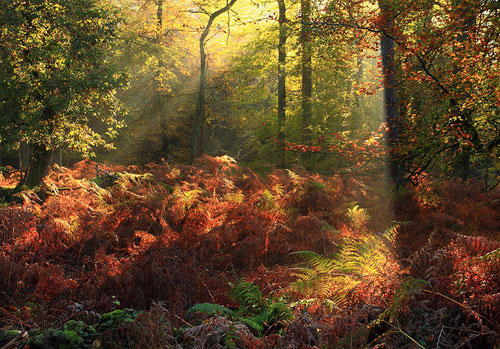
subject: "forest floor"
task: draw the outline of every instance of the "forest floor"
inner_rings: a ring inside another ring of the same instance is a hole
[[[70,168],[53,167],[40,191],[22,191],[0,207],[0,347],[57,348],[169,348],[245,348],[500,348],[500,190],[485,192],[481,181],[439,181],[406,188],[395,198],[381,177],[337,175],[322,176],[301,170],[276,170],[263,177],[225,157],[203,157],[192,166],[161,164],[128,167],[101,165],[85,160]],[[1,187],[12,187],[18,180],[15,172],[0,175]]]

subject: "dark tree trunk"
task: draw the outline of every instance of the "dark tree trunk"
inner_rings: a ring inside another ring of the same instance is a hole
[[[62,165],[62,150],[61,148],[57,148],[51,151],[50,165],[56,164],[60,166]]]
[[[311,34],[310,28],[311,26],[311,0],[301,0],[301,12],[302,16],[301,33],[302,57],[302,86],[301,90],[302,94],[302,143],[307,146],[311,146],[312,136],[312,105],[311,101],[312,95],[312,67]],[[311,152],[308,151],[302,154],[303,160],[311,160]]]
[[[32,188],[41,184],[46,173],[46,169],[50,161],[51,153],[45,146],[41,145],[33,146],[33,152],[27,174],[24,184],[29,188]]]
[[[286,163],[285,158],[285,130],[286,108],[286,42],[287,38],[286,21],[286,13],[285,0],[278,0],[279,12],[279,34],[278,57],[278,131],[279,153],[279,157],[280,167],[284,168]]]
[[[232,0],[222,8],[213,13],[210,17],[206,27],[205,28],[200,37],[199,43],[200,53],[200,74],[198,94],[196,112],[195,112],[193,128],[193,136],[191,154],[191,161],[193,161],[203,153],[203,130],[205,118],[205,110],[204,106],[205,102],[206,72],[206,64],[205,41],[210,31],[211,26],[216,18],[230,9],[237,0]]]
[[[381,39],[381,45],[382,67],[384,79],[384,116],[388,129],[388,133],[387,137],[389,149],[389,174],[392,181],[395,185],[399,185],[401,180],[400,165],[397,157],[396,150],[399,139],[399,123],[397,91],[397,85],[395,59],[394,46],[394,41],[390,36],[394,22],[393,21],[390,4],[388,0],[378,0],[383,25]]]
[[[465,1],[461,0],[452,0],[452,6],[458,14],[457,18],[459,19],[456,28],[458,35],[457,39],[459,43],[464,43],[470,40],[468,35],[470,31],[475,25],[477,20],[475,10],[470,7],[470,4],[465,4]],[[451,103],[459,115],[457,116],[461,122],[465,133],[471,134],[471,142],[475,145],[481,143],[477,131],[473,125],[472,114],[472,110],[469,109],[461,110],[454,99]],[[470,175],[471,159],[473,148],[464,148],[462,152],[458,157],[458,160],[455,164],[455,173],[461,177],[464,181],[468,179]],[[464,50],[463,48],[459,48],[458,51]],[[456,69],[454,73],[459,73]]]
[[[23,141],[24,142],[20,142],[18,154],[19,168],[21,175],[19,185],[23,185],[25,181],[25,177],[27,170],[29,167],[30,160],[32,153],[32,148],[28,143]]]
[[[27,142],[21,142],[19,146],[19,169],[22,171],[26,170],[29,166],[30,158],[32,152],[30,148],[31,148]]]

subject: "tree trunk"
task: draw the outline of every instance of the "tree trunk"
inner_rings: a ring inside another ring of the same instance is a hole
[[[56,164],[60,166],[62,166],[62,150],[61,148],[57,148],[51,151],[50,165]]]
[[[161,90],[160,82],[158,80],[156,83],[157,102],[157,106],[156,110],[157,114],[158,131],[160,136],[161,146],[160,152],[164,157],[169,153],[170,147],[168,135],[168,130],[165,112],[166,98],[164,94]],[[156,19],[157,23],[156,34],[156,44],[161,46],[163,35],[163,0],[157,0],[157,8]],[[164,62],[160,52],[158,59],[158,75],[161,75],[161,70],[164,66]]]
[[[279,33],[278,56],[278,131],[279,155],[280,168],[284,168],[286,163],[285,158],[285,130],[286,108],[286,42],[287,38],[286,23],[286,13],[285,0],[278,0],[279,12]]]
[[[452,100],[451,104],[457,111],[459,119],[463,123],[464,132],[471,135],[471,141],[473,145],[470,149],[469,147],[463,149],[462,153],[458,155],[458,160],[455,164],[455,173],[461,177],[464,181],[469,178],[471,170],[471,158],[474,145],[481,143],[477,131],[473,125],[472,114],[472,110],[469,109],[461,110],[455,100]],[[465,5],[463,0],[455,0],[451,2],[453,10],[457,12],[457,18],[459,19],[456,28],[458,34],[457,41],[460,43],[465,43],[471,40],[468,35],[470,31],[476,24],[477,20],[475,11],[470,6],[470,4]],[[459,54],[465,49],[461,46],[457,50]],[[455,69],[454,73],[458,74],[458,69]]]
[[[361,128],[363,123],[361,116],[362,111],[361,109],[362,105],[361,96],[354,91],[353,96],[354,94],[354,105],[350,107],[352,108],[351,116],[351,120],[350,127],[352,131],[357,130]],[[359,54],[356,61],[357,63],[357,70],[355,76],[355,82],[358,87],[360,85],[363,78],[363,55]]]
[[[202,136],[203,132],[202,130],[204,119],[204,106],[205,96],[206,74],[206,54],[204,48],[204,38],[200,40],[200,74],[198,95],[197,102],[197,106],[195,115],[193,129],[193,136],[192,153],[191,160],[194,161],[203,152],[202,145]]]
[[[364,73],[363,68],[363,57],[360,53],[357,58],[357,63],[358,69],[357,69],[355,81],[358,86],[360,85],[363,78]],[[357,93],[354,94],[355,100],[355,105],[357,109],[361,108],[361,96]]]
[[[401,177],[399,162],[397,157],[396,150],[399,138],[399,123],[397,91],[397,85],[395,59],[394,46],[394,40],[389,36],[392,32],[393,26],[393,20],[389,0],[378,0],[383,25],[381,37],[381,45],[382,67],[384,79],[384,116],[388,131],[387,137],[389,149],[389,174],[392,181],[397,187],[400,183]]]
[[[301,0],[301,21],[302,19],[301,30],[302,62],[302,86],[301,90],[302,94],[302,143],[307,146],[311,146],[312,136],[312,105],[311,101],[312,95],[312,65],[311,34],[311,0]],[[311,152],[309,151],[303,153],[302,160],[311,160]]]
[[[200,37],[199,43],[200,55],[200,73],[198,94],[196,111],[195,113],[193,129],[193,137],[191,153],[191,161],[193,161],[203,153],[203,130],[205,118],[205,110],[204,106],[205,100],[206,72],[206,64],[205,41],[210,31],[211,26],[216,18],[230,9],[237,0],[231,0],[225,6],[213,13],[210,17],[206,27],[205,28]]]
[[[29,166],[30,159],[31,153],[32,153],[30,148],[31,148],[27,142],[21,142],[19,146],[19,169],[22,171],[26,170]]]
[[[32,155],[27,175],[24,183],[28,188],[32,188],[41,184],[45,175],[45,172],[50,160],[51,152],[47,150],[45,146],[41,145],[33,146],[33,155]]]

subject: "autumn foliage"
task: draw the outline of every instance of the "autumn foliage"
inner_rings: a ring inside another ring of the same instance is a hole
[[[390,347],[412,347],[408,335],[420,343],[489,343],[498,341],[500,270],[498,233],[500,191],[485,193],[479,181],[428,183],[407,190],[396,204],[396,216],[387,215],[391,209],[386,195],[374,190],[376,182],[383,179],[315,175],[301,170],[276,170],[264,177],[240,166],[232,158],[203,156],[192,166],[175,166],[164,163],[130,167],[103,165],[87,161],[80,162],[70,169],[54,166],[39,192],[26,191],[16,194],[17,202],[0,208],[0,325],[5,328],[30,329],[62,324],[69,319],[112,311],[116,306],[146,311],[120,331],[109,333],[102,340],[131,338],[127,345],[142,343],[167,346],[175,342],[187,345],[203,335],[207,343],[213,340],[207,327],[196,327],[196,318],[186,312],[193,304],[205,302],[235,307],[228,295],[237,279],[253,280],[265,295],[287,296],[296,318],[287,323],[282,334],[270,333],[260,339],[243,326],[235,331],[234,342],[250,347],[301,345],[343,346],[348,339],[354,346],[384,342]],[[325,256],[334,253],[348,265],[352,250],[357,254],[355,267],[344,269],[350,279],[334,279],[323,295],[316,288],[308,295],[291,286],[297,279],[296,265],[302,261],[294,251],[309,251]],[[204,324],[225,333],[236,326],[231,320],[219,316]],[[391,225],[391,220],[405,221],[385,241],[379,232]],[[195,326],[182,337],[174,335],[173,326]],[[330,309],[322,299],[334,300],[335,306]],[[438,338],[441,327],[455,328],[445,332]],[[432,329],[422,330],[422,323],[427,321]],[[8,184],[11,179],[7,174],[2,184]],[[137,331],[138,323],[148,331]]]

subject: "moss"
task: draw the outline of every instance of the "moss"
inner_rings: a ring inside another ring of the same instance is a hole
[[[53,328],[49,328],[43,331],[37,330],[32,332],[30,340],[28,342],[29,347],[33,349],[61,349],[80,348],[84,348],[83,343],[83,339],[79,336],[77,332],[69,330],[58,330]]]
[[[35,349],[39,348],[54,349],[89,348],[90,348],[97,335],[97,332],[95,328],[81,321],[70,320],[60,329],[49,328],[45,330],[36,330],[30,333],[30,340],[28,341],[29,347]]]
[[[122,327],[123,326],[134,321],[134,319],[140,314],[136,310],[130,309],[124,309],[122,310],[116,310],[109,313],[103,314],[99,322],[96,327],[97,331],[100,333],[104,332],[112,328]]]
[[[103,314],[99,322],[95,327],[87,324],[81,321],[70,320],[61,327],[57,329],[51,328],[44,330],[37,329],[30,332],[28,343],[30,349],[82,349],[91,348],[94,341],[99,335],[109,330],[122,327],[129,323],[133,322],[139,313],[132,309],[124,309],[122,310],[116,310],[109,313]],[[18,331],[11,332],[17,336]]]

